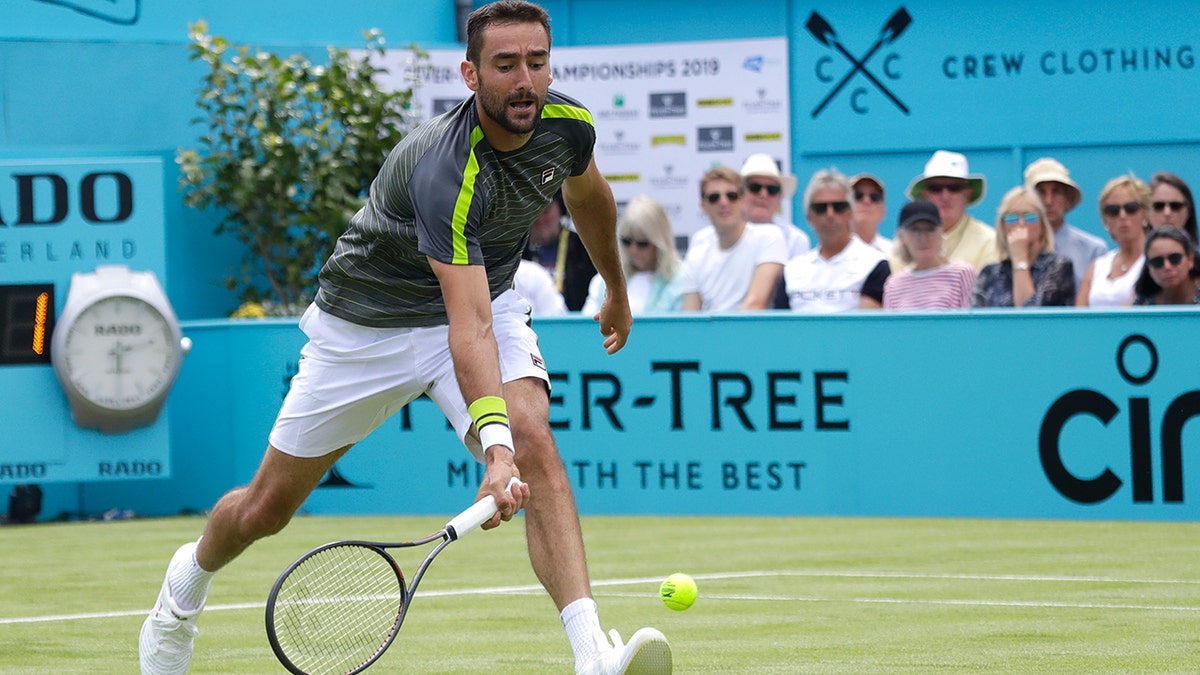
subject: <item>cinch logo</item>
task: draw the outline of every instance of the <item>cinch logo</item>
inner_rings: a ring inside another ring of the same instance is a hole
[[[732,126],[720,126],[718,127],[700,127],[697,131],[697,151],[702,152],[728,152],[734,150],[734,134]]]
[[[1062,430],[1071,419],[1083,415],[1095,417],[1106,426],[1121,412],[1118,404],[1100,392],[1088,389],[1079,389],[1066,393],[1051,404],[1042,422],[1039,438],[1040,460],[1046,476],[1055,489],[1066,498],[1082,504],[1094,504],[1109,498],[1123,485],[1122,479],[1109,466],[1094,477],[1082,477],[1072,473],[1063,460],[1061,441]],[[1189,420],[1200,415],[1200,391],[1194,390],[1179,395],[1167,405],[1161,422],[1160,453],[1163,499],[1167,504],[1184,502],[1182,470],[1182,431]],[[1150,400],[1145,397],[1130,397],[1128,403],[1130,457],[1129,474],[1132,478],[1133,503],[1149,503],[1154,501],[1151,435]],[[1124,339],[1117,350],[1117,369],[1126,382],[1139,386],[1147,383],[1156,375],[1159,357],[1154,345],[1146,336],[1135,334]],[[1143,374],[1135,374],[1127,365],[1128,350],[1138,344],[1146,350],[1150,361]]]
[[[687,96],[685,91],[649,93],[650,118],[674,118],[687,116]]]
[[[856,58],[840,41],[831,25],[818,12],[813,11],[806,24],[806,28],[819,43],[836,51],[851,65],[851,69],[839,80],[813,110],[811,117],[815,119],[844,88],[860,73],[881,93],[885,95],[897,108],[907,115],[910,111],[901,100],[868,69],[868,63],[882,48],[895,42],[911,23],[913,19],[902,5],[884,24],[876,41],[860,58]],[[830,55],[818,59],[815,68],[817,79],[824,83],[833,83],[836,77],[829,71],[834,59]],[[900,55],[891,52],[883,58],[881,72],[885,78],[894,81],[901,78],[895,67]],[[866,114],[868,109],[863,101],[869,90],[860,85],[850,93],[850,106],[857,114]]]

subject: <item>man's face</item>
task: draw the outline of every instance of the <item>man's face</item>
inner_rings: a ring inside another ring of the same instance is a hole
[[[882,189],[873,180],[860,180],[854,187],[854,196],[853,211],[855,224],[871,231],[876,231],[885,214],[886,206]]]
[[[922,198],[932,202],[937,206],[942,221],[946,228],[951,228],[961,220],[965,213],[967,204],[971,195],[971,190],[968,181],[964,179],[948,177],[931,177],[925,181],[921,194]]]
[[[806,215],[809,222],[822,246],[839,249],[850,240],[852,214],[851,205],[844,190],[832,187],[823,187],[814,192]]]
[[[779,180],[764,176],[750,176],[745,179],[746,186],[745,195],[745,210],[747,221],[755,223],[770,223],[775,215],[779,210],[783,197],[781,184]]]
[[[701,202],[701,206],[703,210],[717,229],[726,229],[738,226],[745,222],[745,212],[744,201],[735,184],[722,178],[714,178],[704,184]]]
[[[468,61],[462,63],[463,75],[468,87],[476,93],[485,117],[505,132],[514,136],[524,136],[532,132],[538,122],[552,78],[549,63],[549,37],[539,23],[507,23],[493,25],[486,29],[478,65]]]
[[[1052,228],[1057,231],[1063,224],[1069,203],[1069,188],[1061,183],[1053,181],[1038,183],[1035,187],[1036,191],[1045,208],[1047,219]]]

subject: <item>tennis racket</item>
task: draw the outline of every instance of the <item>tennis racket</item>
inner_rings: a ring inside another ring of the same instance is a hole
[[[497,510],[495,498],[489,494],[452,519],[439,531],[416,541],[390,543],[353,540],[334,542],[315,548],[291,564],[276,581],[267,599],[265,620],[269,642],[279,661],[292,673],[299,675],[348,675],[361,672],[379,659],[396,638],[420,581],[433,560],[446,546],[469,533],[493,517]],[[418,547],[437,542],[422,563],[407,587],[402,571],[387,549]],[[509,487],[520,482],[515,477]]]

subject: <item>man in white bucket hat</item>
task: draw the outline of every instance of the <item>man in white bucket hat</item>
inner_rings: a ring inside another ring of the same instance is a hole
[[[1066,223],[1064,215],[1080,203],[1082,196],[1081,191],[1063,164],[1052,158],[1040,158],[1029,164],[1024,171],[1025,186],[1037,193],[1045,208],[1047,220],[1054,232],[1055,253],[1069,257],[1073,264],[1077,287],[1079,286],[1091,262],[1107,252],[1107,243],[1101,238]]]
[[[811,240],[807,233],[784,218],[780,212],[780,205],[784,199],[791,199],[797,187],[797,180],[794,175],[782,173],[775,159],[763,152],[749,155],[739,171],[745,182],[745,205],[747,221],[753,224],[774,224],[783,232],[788,251],[788,258],[804,253],[811,248]]]
[[[999,260],[996,248],[994,229],[966,212],[967,208],[981,202],[986,190],[986,179],[981,174],[971,174],[966,157],[960,153],[938,150],[929,159],[922,174],[913,179],[906,192],[911,199],[926,199],[936,205],[945,227],[944,251],[948,258],[962,260],[972,265],[978,270]]]

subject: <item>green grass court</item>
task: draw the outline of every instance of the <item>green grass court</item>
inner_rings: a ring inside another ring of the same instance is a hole
[[[812,518],[584,517],[585,537],[603,624],[628,634],[641,625],[657,626],[672,641],[677,673],[1200,673],[1200,524],[1178,523]],[[198,535],[204,522],[197,517],[109,522],[49,524],[0,528],[4,565],[0,585],[0,673],[135,673],[137,632],[160,587],[164,567],[177,545]],[[520,520],[490,532],[473,534],[445,550],[428,573],[397,641],[370,673],[571,673],[573,660],[554,608],[537,584],[525,556]],[[261,542],[218,576],[201,625],[192,673],[283,673],[269,649],[263,626],[263,603],[274,578],[292,560],[314,545],[341,538],[410,539],[438,529],[446,517],[299,517],[280,536]],[[672,612],[657,599],[657,582],[675,570],[691,573],[700,585],[700,597],[690,611]],[[409,575],[420,561],[401,556],[399,561]]]

